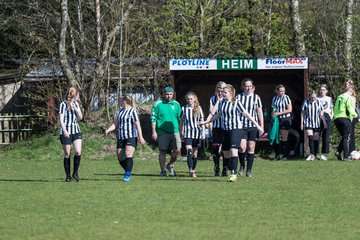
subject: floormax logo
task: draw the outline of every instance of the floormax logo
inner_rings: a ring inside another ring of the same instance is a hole
[[[275,64],[273,65],[277,64],[281,65],[286,64],[303,64],[303,59],[301,58],[280,58],[282,59],[267,58],[266,60],[266,64]]]

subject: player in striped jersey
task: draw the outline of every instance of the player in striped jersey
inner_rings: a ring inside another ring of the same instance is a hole
[[[319,145],[319,138],[321,130],[321,120],[324,124],[324,128],[328,127],[324,118],[323,104],[317,99],[316,91],[312,91],[309,95],[309,98],[304,101],[302,105],[301,120],[301,127],[300,125],[301,130],[305,130],[308,136],[308,139],[310,151],[310,155],[305,159],[308,161],[313,161],[317,156]]]
[[[240,166],[239,173],[240,177],[244,175],[245,165],[245,158],[247,161],[247,165],[246,174],[247,178],[252,176],[252,168],[254,160],[254,156],[256,140],[258,132],[255,124],[244,116],[242,116],[241,120],[243,123],[243,129],[245,134],[243,139],[241,139],[239,154]],[[264,128],[263,112],[262,107],[262,103],[260,97],[254,93],[255,87],[251,78],[245,78],[242,82],[242,86],[243,92],[237,95],[236,99],[237,98],[241,103],[249,114],[258,122],[261,127]]]
[[[204,121],[204,115],[196,94],[192,92],[188,92],[185,96],[187,103],[186,105],[182,107],[181,116],[181,132],[184,139],[185,146],[187,154],[187,162],[189,170],[190,177],[196,178],[195,170],[197,163],[198,148],[201,144],[201,140],[205,140],[205,125],[200,126],[199,123],[200,121]]]
[[[78,174],[78,170],[80,165],[82,146],[82,139],[79,125],[78,125],[77,121],[82,119],[83,115],[80,106],[78,102],[79,96],[79,92],[75,87],[70,87],[67,93],[67,99],[61,102],[59,109],[60,121],[61,128],[60,129],[60,141],[63,147],[64,155],[64,167],[66,175],[65,182],[72,182],[73,178],[77,181],[81,180]],[[74,159],[74,165],[72,177],[70,173],[70,168],[71,144],[73,144],[75,152]]]
[[[121,105],[120,110],[116,112],[113,124],[104,132],[107,134],[113,130],[117,129],[117,157],[120,164],[125,171],[123,180],[126,182],[130,181],[131,174],[133,166],[133,155],[137,145],[138,140],[141,145],[145,143],[142,133],[142,131],[139,119],[138,112],[134,106],[133,100],[131,95],[125,94],[120,99]],[[125,152],[125,160],[122,160],[123,152]]]
[[[244,132],[243,129],[243,124],[241,120],[241,116],[245,115],[244,116],[254,123],[261,133],[263,129],[255,120],[245,109],[243,105],[236,99],[235,90],[233,86],[229,84],[223,89],[223,93],[224,99],[220,103],[218,112],[211,119],[206,121],[201,124],[205,124],[214,121],[221,117],[221,124],[223,136],[223,141],[222,146],[224,153],[224,158],[229,159],[229,169],[231,173],[228,178],[228,182],[233,182],[237,180],[236,174],[238,162],[238,150],[240,146],[240,141],[243,137]]]
[[[291,116],[292,109],[292,105],[291,100],[288,95],[285,94],[285,88],[282,84],[277,85],[275,90],[276,94],[272,99],[272,105],[274,109],[271,116],[280,118],[279,119],[280,139],[280,147],[278,144],[274,144],[274,148],[276,156],[275,159],[278,160],[287,160],[289,156],[289,151],[288,136],[292,121]],[[280,152],[284,155],[280,158]]]
[[[214,168],[215,176],[219,176],[220,174],[220,146],[222,142],[221,129],[221,122],[219,118],[212,123],[212,155],[214,164]],[[216,86],[215,91],[215,95],[211,96],[210,101],[210,106],[208,119],[210,120],[213,115],[218,112],[217,111],[219,102],[223,99],[222,93],[223,89],[226,85],[226,83],[222,81],[219,81]],[[227,176],[227,174],[229,163],[226,163],[225,159],[223,159],[223,169],[222,174],[223,176]]]

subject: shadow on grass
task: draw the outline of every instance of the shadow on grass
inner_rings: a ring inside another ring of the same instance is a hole
[[[132,173],[132,176],[149,177],[158,177],[155,179],[150,179],[156,181],[158,180],[163,181],[161,180],[174,181],[222,181],[220,177],[215,177],[212,175],[198,175],[198,177],[194,179],[194,178],[189,177],[188,172],[177,172],[177,174],[175,177],[171,176],[164,177],[159,175],[160,174],[154,174],[136,173]],[[99,176],[122,176],[125,174],[117,173],[94,173],[94,175]],[[112,181],[114,179],[105,179],[108,181]],[[93,179],[98,181],[99,180],[104,180],[102,179]],[[92,179],[87,179],[90,180]]]
[[[215,178],[215,177],[210,179],[210,178],[205,177],[201,177],[193,178],[186,176],[180,178],[177,176],[175,177],[160,177],[157,179],[152,179],[152,181],[189,181],[194,182],[199,181],[208,182],[212,181],[213,182],[218,182],[222,181],[221,178]]]
[[[212,175],[198,175],[198,177],[194,179],[194,178],[189,177],[188,173],[186,172],[178,172],[176,176],[175,177],[171,176],[163,177],[158,174],[150,174],[136,173],[132,173],[132,176],[149,177],[153,179],[150,180],[155,181],[164,181],[162,180],[169,181],[222,181],[222,177],[215,177]],[[46,179],[0,179],[0,182],[23,182],[36,183],[34,182],[44,183],[65,182],[63,178],[59,178],[55,179],[50,179],[52,180]],[[117,179],[111,178],[112,179],[106,178],[88,178],[84,177],[86,178],[81,178],[80,182],[83,181],[117,181],[120,179],[116,178]],[[94,173],[95,176],[124,176],[124,174],[118,173]],[[76,183],[78,183],[75,181],[71,181]],[[152,177],[156,177],[156,179],[155,179]]]
[[[42,180],[26,179],[0,179],[0,182],[59,182],[56,180]]]
[[[94,173],[94,175],[99,176],[124,176],[124,174],[122,173]],[[130,175],[135,176],[146,176],[155,177],[159,177],[159,175],[157,174],[143,174],[133,173]]]
[[[62,182],[66,183],[66,181],[62,178],[56,178],[58,179],[50,180],[44,180],[26,179],[0,179],[0,182],[27,182],[32,183],[36,182],[43,183],[49,183]],[[117,180],[111,179],[97,179],[81,178],[80,182],[83,181],[115,181]],[[73,182],[78,183],[74,180],[70,182],[69,183]]]
[[[42,183],[49,183],[62,182],[66,183],[66,181],[62,178],[56,178],[58,179],[50,180],[45,180],[27,179],[0,179],[0,182],[26,182],[33,183],[37,182]],[[82,179],[78,182],[85,181],[118,181],[118,179],[98,179],[84,178],[80,178]],[[74,179],[73,181],[67,183],[73,183],[71,182],[77,183]]]

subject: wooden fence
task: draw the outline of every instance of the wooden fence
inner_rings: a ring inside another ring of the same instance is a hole
[[[0,144],[9,144],[14,143],[20,140],[26,139],[33,135],[34,133],[47,130],[47,125],[45,117],[40,115],[23,115],[8,113],[0,114]]]

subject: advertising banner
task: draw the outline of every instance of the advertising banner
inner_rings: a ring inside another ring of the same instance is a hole
[[[282,58],[270,57],[268,58],[258,58],[260,59],[252,58],[235,58],[203,59],[171,59],[169,65],[171,70],[274,70],[279,69],[277,70],[285,69],[283,70],[292,69],[308,69],[308,57],[286,57]]]
[[[217,59],[217,70],[256,70],[257,68],[257,61],[254,59],[247,59],[242,58],[238,59]]]
[[[297,58],[293,57],[288,57],[284,58],[261,58],[257,60],[258,62],[258,69],[260,70],[281,69],[307,69],[308,67],[308,58],[306,57],[301,57]]]
[[[217,70],[217,64],[216,59],[171,59],[170,62],[169,67],[170,65],[170,70]]]

